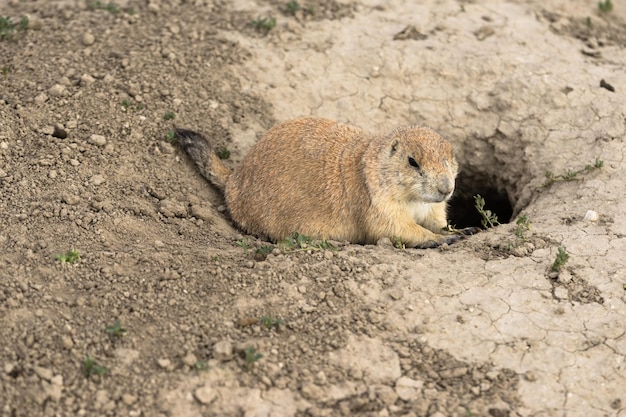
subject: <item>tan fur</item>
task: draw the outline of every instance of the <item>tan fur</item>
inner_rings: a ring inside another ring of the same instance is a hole
[[[362,243],[374,243],[382,238],[399,239],[408,246],[434,246],[457,239],[442,231],[446,224],[446,202],[452,194],[458,167],[451,145],[430,128],[416,126],[397,129],[385,135],[370,135],[355,127],[324,119],[301,118],[276,125],[256,144],[232,174],[217,157],[205,138],[190,131],[176,131],[180,142],[208,179],[223,191],[232,219],[246,232],[279,241],[296,232],[313,237]],[[420,168],[409,165],[409,156],[415,159]]]

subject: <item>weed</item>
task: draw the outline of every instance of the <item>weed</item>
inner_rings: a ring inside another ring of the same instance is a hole
[[[394,236],[391,240],[394,247],[398,249],[406,249],[406,247],[404,243],[402,242],[401,238],[397,237]]]
[[[122,328],[120,320],[118,320],[120,319],[116,320],[114,324],[106,327],[105,330],[111,340],[113,341],[122,337],[124,333],[126,333],[126,329]]]
[[[169,130],[166,134],[166,140],[171,143],[173,144],[176,143],[176,138],[175,131],[173,130]]]
[[[29,20],[27,16],[22,17],[18,23],[13,23],[10,17],[4,17],[0,16],[0,40],[8,39],[12,39],[16,32],[22,32],[28,29],[29,24]]]
[[[603,167],[603,161],[596,158],[596,159],[593,165],[589,164],[583,168],[578,170],[573,171],[569,171],[563,175],[555,175],[550,171],[546,171],[545,175],[547,180],[538,188],[546,188],[550,186],[556,182],[563,181],[567,182],[571,181],[580,180],[579,175],[586,174]]]
[[[516,228],[514,232],[516,238],[526,241],[527,239],[526,234],[530,229],[530,220],[526,214],[521,214],[518,218],[516,222]]]
[[[266,328],[271,329],[275,327],[277,329],[282,325],[285,323],[282,319],[274,317],[271,315],[268,316],[260,317],[260,321]]]
[[[108,373],[108,369],[102,366],[98,365],[92,357],[87,356],[83,364],[83,375],[87,378],[93,375],[104,375]]]
[[[125,108],[128,109],[130,106],[131,105],[131,101],[127,99],[123,99],[125,100],[122,100],[120,104]]]
[[[590,16],[586,17],[586,23],[587,27],[591,27],[592,26],[592,22],[590,17],[588,17]]]
[[[606,0],[598,2],[598,9],[603,13],[608,13],[612,11],[613,7],[612,1],[610,0]]]
[[[136,105],[136,109],[138,110],[142,110],[145,106],[143,103],[139,103]]]
[[[563,247],[558,247],[558,251],[555,260],[551,266],[550,270],[556,272],[560,271],[562,267],[566,264],[569,258],[569,255]]]
[[[194,365],[195,370],[199,372],[206,371],[209,369],[208,364],[207,362],[202,360],[198,360]]]
[[[295,231],[291,236],[278,242],[278,246],[283,250],[287,251],[310,250],[330,250],[335,251],[339,250],[332,244],[325,239],[323,239],[318,243],[314,242],[312,238],[308,236],[301,234]]]
[[[164,116],[164,120],[169,121],[169,120],[173,120],[175,117],[175,116],[174,112],[169,111],[167,112],[166,112]]]
[[[72,249],[63,254],[56,255],[55,258],[59,260],[63,263],[68,263],[73,264],[80,259],[80,255],[78,251],[74,249]]]
[[[275,27],[276,23],[276,19],[275,18],[270,16],[271,17],[265,18],[267,17],[259,17],[256,19],[251,21],[252,26],[254,26],[257,30],[262,31],[266,33],[268,32]]]
[[[221,147],[223,148],[218,149],[216,153],[219,159],[223,160],[228,159],[230,158],[231,154],[229,150],[225,147]]]
[[[250,246],[248,244],[246,239],[244,238],[239,241],[236,241],[236,245],[239,246],[246,252],[250,249]]]
[[[475,206],[482,218],[481,223],[485,229],[493,227],[500,225],[496,214],[489,210],[485,210],[485,200],[478,194],[474,196],[475,202]]]
[[[251,347],[249,347],[244,350],[246,366],[247,371],[250,372],[254,363],[260,360],[263,356],[262,354],[257,352],[255,348]]]
[[[256,249],[255,248],[255,253],[258,254],[266,255],[270,254],[274,250],[274,246],[272,245],[263,245]]]
[[[119,6],[115,3],[114,2],[104,3],[99,0],[98,0],[93,3],[91,3],[88,7],[93,10],[105,10],[111,13],[116,14],[120,12],[121,10]]]
[[[211,256],[211,261],[215,263],[218,263],[220,260],[219,256],[213,256],[212,258]]]
[[[301,10],[301,8],[300,4],[296,1],[292,0],[293,1],[289,1],[286,5],[286,11],[290,14],[295,15],[297,11]]]
[[[1,70],[3,75],[3,76],[7,76],[9,72],[9,68],[5,66],[3,66]]]

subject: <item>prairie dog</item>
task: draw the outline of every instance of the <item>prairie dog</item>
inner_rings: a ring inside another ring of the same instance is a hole
[[[232,172],[222,162],[207,139],[194,131],[176,129],[176,135],[180,144],[199,168],[202,175],[223,192],[232,219],[244,232],[278,241],[296,232],[318,239],[346,240],[352,243],[376,243],[380,238],[398,239],[409,247],[433,247],[458,240],[460,236],[442,231],[447,226],[446,205],[454,190],[458,167],[451,144],[430,128],[415,126],[399,128],[384,135],[371,135],[356,127],[325,119],[307,117],[284,122],[276,125],[265,134]]]

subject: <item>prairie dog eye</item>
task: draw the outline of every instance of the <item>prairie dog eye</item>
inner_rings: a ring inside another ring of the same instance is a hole
[[[420,167],[416,160],[412,157],[408,157],[408,161],[409,165],[417,169],[421,168]]]

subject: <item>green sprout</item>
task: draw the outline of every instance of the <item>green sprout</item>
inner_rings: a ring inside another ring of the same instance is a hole
[[[274,317],[271,315],[267,316],[260,317],[260,321],[266,328],[270,329],[274,328],[278,329],[279,327],[285,323],[282,319]]]
[[[0,16],[0,40],[8,39],[12,39],[16,32],[22,32],[28,29],[29,23],[29,17],[23,16],[18,23],[13,23],[10,17],[4,17]]]
[[[485,209],[485,200],[478,194],[474,196],[475,202],[475,207],[481,216],[482,218],[481,223],[485,229],[493,227],[500,225],[497,215],[490,210]]]
[[[109,337],[112,341],[121,338],[127,331],[126,329],[122,328],[120,320],[118,320],[120,319],[116,320],[114,324],[106,327],[105,331],[109,336]]]
[[[88,356],[85,360],[83,364],[83,375],[87,378],[93,375],[98,375],[102,376],[108,373],[108,369],[102,366],[98,365],[92,357]]]
[[[260,360],[263,356],[262,354],[257,352],[255,348],[251,347],[249,347],[244,350],[246,366],[247,371],[250,372],[254,363]]]
[[[218,158],[222,160],[229,159],[231,155],[231,153],[226,147],[222,147],[216,151]]]
[[[569,171],[565,174],[561,175],[555,175],[550,171],[546,171],[545,175],[547,180],[538,188],[546,188],[550,186],[556,182],[562,181],[567,182],[571,181],[580,180],[579,175],[586,174],[603,167],[604,162],[600,159],[596,159],[594,164],[587,164],[584,168],[577,170],[573,171]]]
[[[516,228],[514,232],[516,238],[526,241],[527,239],[526,234],[530,229],[530,220],[526,214],[521,214],[518,218],[516,222]]]
[[[176,135],[174,130],[169,130],[166,134],[166,140],[171,143],[176,143]]]
[[[164,120],[169,121],[169,120],[173,120],[175,117],[175,116],[174,112],[169,111],[167,112],[166,112],[164,116]]]
[[[608,13],[612,11],[613,9],[613,5],[611,0],[606,0],[598,2],[598,9],[603,13]]]
[[[73,264],[80,259],[80,255],[78,251],[74,249],[70,250],[69,249],[66,253],[57,255],[56,254],[55,259],[59,260],[63,263],[68,263]]]
[[[257,30],[262,31],[266,33],[268,32],[275,27],[276,23],[276,19],[275,18],[270,16],[271,17],[265,18],[267,17],[259,17],[256,19],[251,21],[252,26],[254,26]]]
[[[550,266],[551,271],[557,272],[561,270],[561,269],[567,262],[569,258],[569,255],[563,247],[558,247],[558,251],[555,260],[551,266],[551,268]]]

